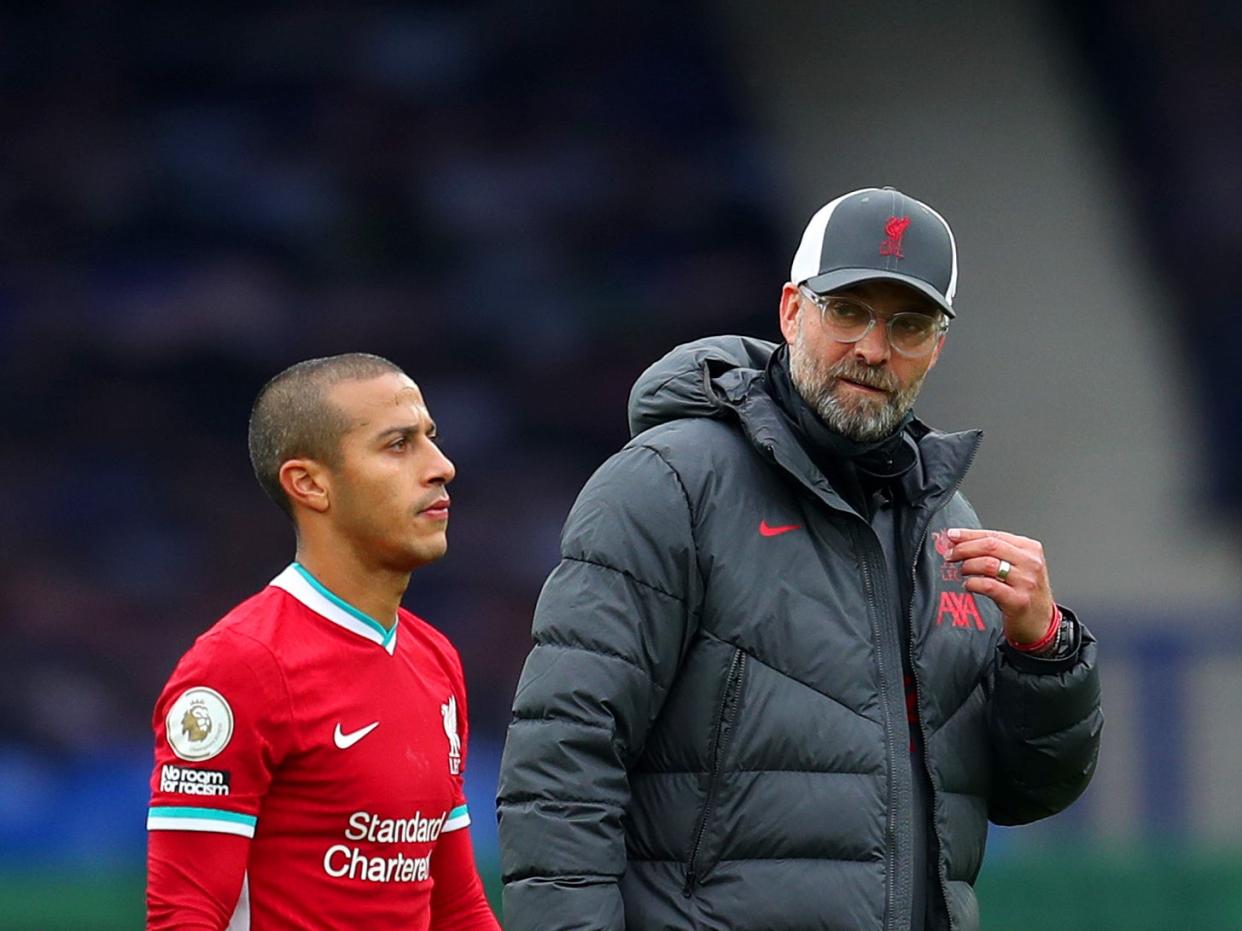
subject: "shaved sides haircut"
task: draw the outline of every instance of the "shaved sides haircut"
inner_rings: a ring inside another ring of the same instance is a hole
[[[298,458],[311,459],[331,465],[337,465],[341,439],[351,426],[344,414],[328,400],[328,391],[339,382],[368,380],[390,373],[404,374],[402,369],[387,359],[367,353],[350,353],[302,361],[289,367],[270,379],[259,392],[250,414],[248,443],[251,462],[258,481],[269,497],[292,519],[293,509],[279,481],[279,469],[288,460]]]

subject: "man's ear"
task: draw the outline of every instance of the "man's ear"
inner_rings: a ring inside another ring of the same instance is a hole
[[[326,468],[319,462],[309,459],[291,459],[283,463],[278,474],[280,484],[292,505],[305,507],[319,513],[326,512],[330,505],[330,477]]]
[[[782,291],[779,312],[779,319],[781,332],[786,342],[790,344],[794,343],[797,337],[798,325],[798,316],[801,306],[801,297],[798,289],[793,283],[786,283]]]

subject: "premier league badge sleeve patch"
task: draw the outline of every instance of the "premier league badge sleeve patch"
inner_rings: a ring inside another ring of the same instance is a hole
[[[211,688],[201,686],[188,689],[174,702],[165,720],[168,744],[176,755],[182,759],[193,762],[203,761],[216,756],[228,745],[234,731],[234,717],[230,706],[223,696]]]

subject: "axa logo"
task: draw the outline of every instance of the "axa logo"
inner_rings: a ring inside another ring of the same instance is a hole
[[[885,239],[880,248],[880,256],[890,256],[900,259],[905,257],[902,251],[902,240],[911,222],[908,216],[899,217],[891,216],[885,224]]]
[[[969,628],[973,625],[976,630],[987,630],[972,593],[946,591],[941,593],[935,625],[941,626],[947,619],[953,628]]]

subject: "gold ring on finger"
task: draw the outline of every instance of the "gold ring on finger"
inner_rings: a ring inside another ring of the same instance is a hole
[[[1012,566],[1008,560],[1001,559],[996,574],[997,581],[1006,582],[1009,576]]]

